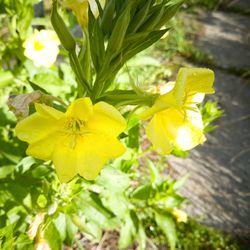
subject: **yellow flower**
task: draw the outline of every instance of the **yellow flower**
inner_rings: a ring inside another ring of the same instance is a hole
[[[40,30],[42,31],[35,30],[34,34],[29,37],[24,43],[23,45],[25,49],[24,53],[26,57],[33,61],[36,66],[39,67],[39,66],[50,67],[56,60],[59,51],[58,47],[60,43],[58,38],[55,32],[51,30]]]
[[[179,209],[175,208],[174,208],[172,212],[172,213],[175,217],[178,223],[182,223],[180,222],[186,223],[188,219],[188,218],[187,214],[183,211]]]
[[[201,68],[181,68],[178,73],[176,82],[171,91],[158,97],[153,106],[145,111],[141,115],[141,119],[148,119],[153,116],[146,129],[147,136],[157,151],[161,153],[168,154],[172,151],[173,147],[183,150],[189,150],[202,143],[205,141],[205,137],[203,133],[203,121],[199,110],[197,104],[201,102],[206,94],[214,93],[213,87],[214,77],[213,71]]]
[[[42,160],[52,160],[55,166],[56,171],[59,178],[62,182],[66,182],[70,180],[78,173],[86,179],[91,180],[95,179],[107,161],[121,155],[125,152],[125,148],[116,137],[126,128],[126,121],[114,107],[104,102],[100,102],[94,105],[88,97],[78,99],[71,104],[65,113],[59,111],[43,104],[35,103],[36,112],[18,123],[16,127],[16,133],[18,138],[29,143],[26,153],[29,155]]]
[[[79,23],[80,24],[84,27],[87,26],[88,22],[88,6],[90,6],[92,12],[96,18],[98,17],[99,13],[98,7],[95,0],[65,0],[65,6],[71,9],[75,14]],[[105,4],[105,0],[100,0],[100,3],[103,8]]]

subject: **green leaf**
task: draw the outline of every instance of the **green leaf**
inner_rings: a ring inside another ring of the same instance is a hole
[[[47,174],[51,172],[52,170],[49,166],[41,165],[37,166],[34,170],[31,171],[31,175],[35,178],[44,178]]]
[[[115,0],[109,0],[105,5],[104,11],[103,12],[103,16],[101,22],[101,26],[102,30],[105,35],[109,33],[110,33],[111,29],[113,25],[113,18],[115,10]]]
[[[0,179],[6,178],[6,177],[14,171],[15,167],[15,165],[7,165],[9,166],[4,166],[0,167]]]
[[[13,249],[14,245],[15,239],[13,235],[13,225],[10,225],[0,229],[0,249],[2,250],[6,250]]]
[[[40,194],[37,199],[37,203],[39,207],[44,208],[46,207],[48,201],[47,200],[46,196],[44,194]]]
[[[164,208],[167,209],[171,209],[177,207],[179,207],[181,204],[185,199],[182,197],[178,195],[171,195],[169,196],[168,196],[164,199],[162,200]]]
[[[16,167],[17,171],[21,173],[25,173],[27,171],[36,163],[35,159],[29,156],[24,158],[18,163],[18,165]]]
[[[114,168],[108,166],[104,168],[99,176],[98,176],[96,180],[96,184],[97,184],[104,187],[109,190],[114,190],[117,192],[122,192],[127,188],[128,188],[130,184],[130,180],[128,175]]]
[[[54,223],[56,227],[58,232],[59,232],[61,240],[64,241],[66,238],[67,223],[66,222],[66,215],[62,213],[59,213],[59,214],[56,219],[53,220]]]
[[[58,249],[58,250],[62,248],[62,243],[59,232],[58,231],[55,225],[51,220],[46,226],[44,230],[44,236],[46,240],[47,240],[49,245],[51,249]]]
[[[98,22],[94,21],[93,31],[92,35],[90,32],[90,47],[92,59],[95,67],[96,72],[98,72],[102,65],[104,58],[105,54],[104,39],[102,32],[99,26]]]
[[[159,211],[155,211],[155,216],[156,222],[159,227],[163,232],[167,238],[171,250],[175,250],[176,243],[177,239],[176,230],[176,226],[174,220],[170,214],[158,212]]]
[[[140,130],[140,125],[138,124],[136,125],[129,130],[128,135],[128,147],[139,150],[139,144],[140,146],[139,142],[140,132],[139,134]]]
[[[151,181],[152,185],[155,186],[161,182],[161,179],[160,174],[157,168],[151,160],[147,159],[147,163],[150,169],[150,173]]]
[[[73,243],[75,239],[78,229],[76,225],[72,222],[71,218],[67,215],[65,215],[66,217],[66,234],[65,243],[70,246],[72,246]]]
[[[131,198],[142,200],[146,200],[150,198],[150,194],[152,189],[151,185],[147,184],[140,186],[135,190],[134,191],[131,196],[133,197]]]
[[[124,249],[131,245],[134,239],[135,231],[135,226],[131,217],[128,213],[124,220],[124,224],[123,222],[120,232],[119,243],[119,249]]]
[[[13,82],[13,78],[14,78],[10,71],[0,71],[0,88],[4,88],[5,87]]]
[[[189,174],[186,174],[186,175],[182,177],[174,183],[173,188],[175,190],[179,190],[185,183],[189,177]]]
[[[138,241],[137,239],[139,246],[139,250],[143,250],[146,249],[147,237],[146,233],[142,224],[139,225],[138,236]]]

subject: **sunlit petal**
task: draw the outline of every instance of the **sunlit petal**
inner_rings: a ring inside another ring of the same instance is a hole
[[[68,136],[63,136],[57,143],[54,150],[52,159],[55,167],[56,171],[58,177],[61,182],[67,182],[71,180],[77,173],[77,166],[78,160],[77,155],[78,151],[77,151],[76,147],[72,147],[72,138]]]
[[[145,111],[140,114],[140,118],[144,120],[146,120],[153,116],[155,113],[160,112],[168,108],[172,107],[176,107],[178,104],[176,101],[175,97],[173,95],[173,91],[170,92],[163,95],[158,96],[154,104],[151,108],[146,109]]]
[[[174,95],[177,100],[179,103],[183,103],[183,98],[187,95],[191,93],[201,93],[210,94],[214,93],[213,85],[214,81],[214,73],[212,70],[204,68],[181,68],[178,73],[176,80],[176,84],[173,91],[174,91]]]
[[[34,143],[43,139],[49,136],[60,129],[60,126],[61,122],[55,119],[48,116],[48,117],[43,116],[38,113],[35,113],[20,121],[17,125],[15,129],[16,134],[18,138],[29,143]]]
[[[91,134],[85,136],[79,140],[77,144],[78,156],[78,173],[86,179],[91,180],[95,179],[102,169],[107,162],[107,161],[120,156],[125,152],[125,147],[115,138],[113,138],[108,136]],[[97,142],[99,143],[94,143]]]
[[[35,107],[37,112],[41,115],[45,117],[50,117],[58,120],[64,117],[64,113],[61,112],[51,107],[44,104],[35,103]]]
[[[74,118],[80,120],[87,121],[89,118],[93,113],[93,108],[92,103],[90,98],[86,97],[84,98],[80,98],[74,101],[69,107],[66,112],[66,115]]]
[[[126,121],[123,117],[119,112],[119,111],[112,106],[104,102],[100,102],[96,104],[95,104],[93,108],[94,111],[93,115],[89,120],[87,124],[87,127],[94,131],[101,133],[104,133],[115,137],[125,130],[126,126]]]
[[[153,145],[154,149],[158,152],[164,154],[169,154],[171,151],[173,147],[173,146],[169,140],[168,138],[168,134],[166,134],[166,132],[162,119],[162,115],[158,114],[156,114],[149,123],[146,129],[146,133],[149,139]]]
[[[195,110],[187,110],[169,109],[158,114],[161,115],[165,130],[165,132],[169,140],[178,148],[182,150],[189,150],[200,144],[204,142],[203,128],[203,124],[200,112],[197,107]]]
[[[60,139],[61,138],[61,134],[59,132],[55,132],[48,135],[48,136],[36,142],[29,145],[26,151],[27,155],[29,155],[38,159],[46,161],[52,159],[52,156],[56,145]]]

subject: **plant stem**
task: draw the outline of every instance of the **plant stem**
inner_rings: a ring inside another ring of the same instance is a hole
[[[76,54],[75,50],[73,50],[69,52],[69,56],[72,64],[72,67],[75,73],[78,80],[78,84],[85,90],[90,97],[92,92],[90,87],[87,81],[84,76],[79,60]]]
[[[120,91],[116,91],[108,92],[103,96],[96,100],[99,101],[104,101],[109,103],[117,107],[121,106],[130,105],[148,106],[152,106],[155,100],[158,95],[142,94],[134,92],[136,91],[131,91],[121,90]]]

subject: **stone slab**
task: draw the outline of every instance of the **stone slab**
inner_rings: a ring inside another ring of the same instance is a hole
[[[210,225],[228,232],[233,232],[242,235],[248,235],[250,238],[250,82],[232,75],[226,74],[220,71],[216,71],[216,83],[215,81],[216,94],[210,97],[219,102],[220,106],[225,110],[225,115],[217,121],[219,128],[207,136],[207,142],[190,152],[190,156],[185,159],[170,157],[170,164],[176,176],[181,176],[190,172],[190,177],[182,191],[182,192],[188,199],[187,210],[190,215],[197,217],[206,224]]]
[[[232,67],[238,69],[246,68],[250,68],[250,19],[249,17],[233,13],[229,13],[217,11],[213,12],[202,13],[200,19],[201,25],[203,29],[197,40],[197,47],[211,55],[214,59],[216,65],[220,67],[227,69]]]
[[[250,9],[250,1],[248,0],[224,0],[223,3],[225,6],[232,7],[236,7],[238,9],[243,9],[241,10],[245,11]]]

